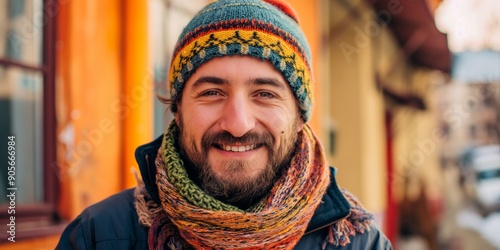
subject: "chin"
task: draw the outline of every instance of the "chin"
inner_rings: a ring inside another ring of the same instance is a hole
[[[225,162],[210,166],[218,166],[216,167],[212,167],[212,172],[216,175],[219,180],[229,183],[238,183],[251,182],[256,179],[260,177],[265,171],[266,164],[261,162],[234,161]]]

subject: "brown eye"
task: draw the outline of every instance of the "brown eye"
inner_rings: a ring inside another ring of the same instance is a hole
[[[201,96],[215,96],[220,95],[219,92],[211,90],[210,91],[206,91],[201,94]]]
[[[273,98],[274,96],[274,94],[269,92],[259,92],[258,95],[258,97],[265,98]]]

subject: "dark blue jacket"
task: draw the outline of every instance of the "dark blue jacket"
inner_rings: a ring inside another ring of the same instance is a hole
[[[139,224],[134,204],[133,188],[121,192],[85,209],[78,217],[67,226],[62,235],[56,249],[148,249],[147,240],[148,229]],[[294,249],[314,250],[322,248],[323,243],[326,238],[328,226],[345,217],[349,214],[350,206],[338,187],[334,176],[336,171],[332,168],[330,186],[323,198],[323,202],[319,206],[310,222],[305,234]],[[154,160],[161,144],[161,137],[150,143],[139,147],[136,151],[136,158],[147,190],[155,201],[159,203],[158,191],[155,180],[156,176]],[[380,230],[372,225],[370,231],[351,237],[351,243],[344,247],[336,247],[329,244],[326,249],[392,249],[390,243]]]

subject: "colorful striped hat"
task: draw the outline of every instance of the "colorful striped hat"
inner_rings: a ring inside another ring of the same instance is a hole
[[[216,57],[236,55],[246,55],[270,61],[276,69],[280,71],[289,84],[298,102],[302,118],[306,123],[310,117],[312,109],[311,58],[309,46],[303,33],[299,26],[296,13],[288,4],[280,0],[219,0],[208,5],[199,12],[184,29],[179,38],[174,51],[169,73],[169,87],[172,100],[177,101],[182,91],[184,84],[200,65]]]

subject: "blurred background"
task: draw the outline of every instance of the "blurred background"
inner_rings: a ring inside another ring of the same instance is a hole
[[[313,57],[315,105],[311,124],[322,140],[329,163],[338,168],[338,182],[356,195],[367,208],[375,214],[377,223],[392,241],[395,249],[500,249],[500,86],[500,0],[288,0],[299,14],[301,25],[311,45]],[[10,205],[7,165],[3,164],[0,174],[0,249],[54,249],[63,228],[85,208],[119,191],[137,185],[131,169],[138,169],[133,155],[135,148],[152,140],[161,134],[172,117],[155,97],[166,94],[165,81],[173,47],[183,27],[209,0],[0,0],[0,110],[1,160],[8,157],[8,136],[15,136],[16,156],[15,244],[9,241]]]

